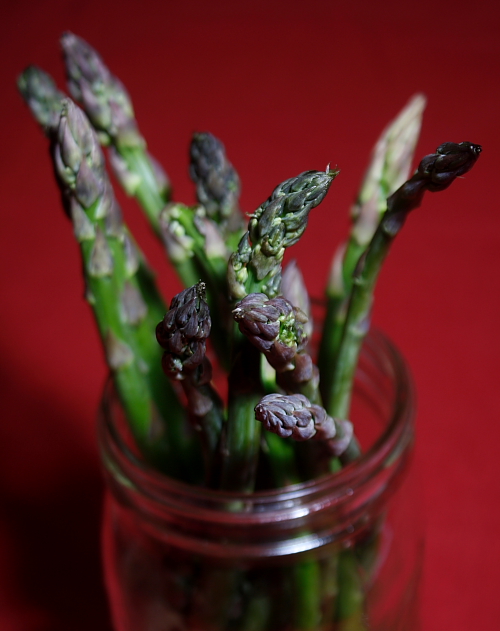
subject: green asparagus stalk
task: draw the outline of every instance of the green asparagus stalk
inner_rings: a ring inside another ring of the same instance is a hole
[[[165,387],[159,366],[160,355],[151,326],[151,317],[157,316],[158,302],[145,303],[138,280],[139,256],[121,221],[120,212],[104,169],[104,159],[93,130],[85,116],[70,100],[65,100],[59,125],[53,144],[53,157],[56,174],[62,191],[66,209],[73,221],[75,235],[80,244],[86,285],[86,297],[93,309],[105,351],[107,360],[139,448],[152,463],[174,475],[184,475],[186,466],[182,460],[190,455],[190,447],[182,427],[183,411],[172,389]]]
[[[342,550],[338,557],[338,586],[339,590],[337,600],[337,607],[335,617],[336,624],[335,627],[339,631],[368,631],[369,627],[369,623],[366,612],[366,600],[365,589],[363,582],[360,564],[353,549]]]
[[[254,408],[264,393],[260,375],[260,352],[248,343],[240,345],[240,350],[236,355],[228,379],[228,418],[223,428],[220,447],[221,461],[220,487],[225,490],[247,492],[252,492],[254,488],[260,448],[260,427],[255,421]]]
[[[327,408],[329,415],[343,418],[347,415],[350,403],[353,379],[361,344],[368,329],[374,288],[383,263],[395,238],[403,226],[409,212],[421,205],[425,191],[437,192],[446,189],[456,178],[465,174],[473,167],[481,152],[481,146],[468,142],[457,143],[445,143],[438,147],[435,154],[428,155],[423,158],[415,174],[388,198],[386,211],[355,274],[350,302]]]
[[[240,191],[240,181],[237,173],[227,158],[224,146],[221,141],[208,132],[194,133],[190,148],[190,176],[196,186],[196,192],[198,201],[206,210],[208,217],[219,225],[231,248],[233,240],[235,247],[242,236],[243,218],[239,210],[238,200]]]
[[[174,297],[166,314],[155,330],[159,345],[164,349],[162,364],[165,374],[171,379],[180,381],[187,399],[187,405],[195,431],[199,434],[202,443],[205,463],[206,481],[213,480],[214,459],[218,445],[223,421],[223,408],[221,399],[211,384],[212,366],[206,355],[206,340],[210,334],[211,322],[208,305],[205,299],[205,284],[201,282],[194,286],[186,289]]]
[[[358,198],[352,210],[353,224],[349,238],[345,244],[341,245],[335,254],[326,291],[327,305],[319,351],[318,364],[321,375],[321,389],[325,405],[328,403],[336,360],[342,336],[356,265],[368,246],[387,206],[386,199],[408,179],[415,147],[419,136],[425,102],[425,98],[417,93],[409,102],[394,121],[385,129],[374,148],[371,161],[363,180]]]
[[[65,60],[69,90],[72,95],[83,107],[95,129],[102,144],[110,145],[112,162],[117,177],[128,193],[136,198],[145,212],[154,230],[159,234],[159,213],[170,199],[170,186],[168,178],[157,162],[146,150],[146,143],[138,128],[131,100],[123,84],[109,70],[98,53],[86,41],[69,32],[62,35],[61,42]]]
[[[270,298],[276,297],[280,290],[282,261],[286,249],[298,241],[306,229],[309,212],[321,203],[338,173],[336,170],[331,171],[327,168],[326,172],[307,171],[280,184],[271,195],[255,212],[251,217],[247,231],[239,242],[237,250],[231,255],[228,265],[228,283],[231,300],[235,301],[243,298],[250,293],[264,293]]]

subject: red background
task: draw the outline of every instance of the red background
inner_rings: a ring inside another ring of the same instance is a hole
[[[304,170],[339,164],[342,171],[325,202],[313,213],[304,239],[294,249],[312,293],[321,294],[333,248],[345,236],[348,209],[363,173],[372,145],[385,125],[417,90],[427,94],[428,106],[417,156],[432,152],[441,142],[467,140],[484,145],[484,152],[473,172],[443,193],[429,196],[408,222],[389,257],[378,288],[374,319],[399,345],[413,369],[419,396],[416,466],[422,480],[427,526],[423,611],[424,631],[498,630],[500,617],[500,528],[498,338],[500,222],[498,191],[500,21],[497,3],[433,2],[254,1],[113,2],[20,1],[0,10],[2,146],[1,159],[1,262],[0,361],[3,416],[0,427],[0,630],[5,631],[109,630],[98,552],[101,483],[94,432],[95,412],[106,372],[90,312],[83,301],[77,248],[60,206],[44,139],[15,90],[15,76],[30,62],[44,67],[64,85],[57,37],[67,28],[89,40],[130,90],[142,132],[173,180],[177,200],[194,200],[187,172],[187,146],[193,130],[209,130],[221,138],[243,181],[242,206],[249,212],[265,199],[277,183]],[[128,220],[161,275],[161,283],[168,298],[180,288],[132,202],[121,197]]]

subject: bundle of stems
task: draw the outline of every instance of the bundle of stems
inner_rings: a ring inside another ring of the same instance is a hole
[[[87,301],[93,311],[109,368],[139,450],[149,464],[166,474],[196,484],[245,493],[297,483],[350,464],[360,456],[355,420],[348,417],[353,383],[360,348],[369,328],[375,286],[385,259],[408,214],[420,205],[426,191],[440,192],[473,167],[482,148],[469,142],[446,142],[421,160],[412,176],[410,171],[426,99],[417,94],[382,134],[377,143],[352,212],[352,226],[346,242],[336,251],[326,291],[326,313],[316,359],[309,343],[312,332],[310,301],[300,269],[294,260],[283,269],[285,251],[303,237],[311,211],[325,200],[339,170],[305,171],[279,184],[247,220],[239,207],[240,180],[220,141],[208,132],[192,135],[189,170],[199,202],[193,207],[172,200],[169,180],[141,135],[127,90],[88,43],[68,32],[61,39],[70,93],[80,107],[56,87],[49,74],[32,65],[19,76],[18,88],[48,138],[57,182],[81,252]],[[165,306],[147,261],[125,224],[108,177],[101,145],[107,148],[108,163],[125,192],[137,200],[186,288]],[[361,582],[352,570],[353,556],[346,552],[332,566],[338,583],[334,619],[337,629],[365,629]],[[293,629],[314,629],[320,624],[319,563],[300,563],[293,575],[297,592]],[[228,396],[224,402],[212,381],[212,360],[227,372]],[[216,355],[207,355],[207,342]]]

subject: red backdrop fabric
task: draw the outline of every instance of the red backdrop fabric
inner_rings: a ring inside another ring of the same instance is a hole
[[[424,631],[498,630],[500,615],[500,479],[497,468],[500,434],[498,313],[499,309],[500,220],[498,193],[500,14],[497,2],[368,2],[240,0],[170,2],[19,0],[0,9],[2,155],[0,174],[2,192],[0,354],[2,417],[0,425],[0,630],[5,631],[110,630],[99,564],[99,517],[102,488],[93,423],[106,371],[91,314],[84,301],[79,259],[70,224],[61,210],[44,139],[15,90],[16,75],[29,63],[39,64],[64,85],[58,38],[64,30],[72,30],[93,44],[131,93],[142,133],[173,181],[176,199],[192,202],[195,196],[187,173],[187,148],[192,131],[207,129],[222,139],[243,183],[242,206],[248,213],[257,207],[280,181],[309,169],[324,169],[328,162],[342,169],[326,201],[312,213],[306,234],[294,251],[313,295],[321,295],[333,250],[346,234],[350,207],[378,133],[416,91],[429,98],[417,156],[433,152],[443,141],[482,143],[484,152],[474,170],[443,193],[426,197],[423,207],[413,213],[389,256],[378,286],[373,319],[399,346],[412,368],[418,391],[418,433],[414,465],[421,479],[427,528],[422,612]],[[127,219],[157,270],[167,299],[181,288],[132,201],[119,195]]]

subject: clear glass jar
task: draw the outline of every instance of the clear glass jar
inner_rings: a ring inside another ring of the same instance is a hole
[[[423,529],[413,478],[407,473],[413,444],[414,394],[408,368],[396,348],[378,331],[368,335],[359,362],[351,417],[365,455],[341,471],[300,485],[248,495],[222,492],[191,486],[166,478],[142,463],[134,451],[116,395],[107,387],[99,423],[99,439],[107,486],[103,526],[103,547],[105,578],[116,631],[321,631],[418,631],[418,588],[422,558]]]

